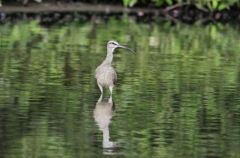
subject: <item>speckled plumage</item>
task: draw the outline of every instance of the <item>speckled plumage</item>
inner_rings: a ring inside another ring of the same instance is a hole
[[[124,48],[129,50],[132,51],[132,50],[126,47],[121,45],[118,42],[114,41],[109,41],[107,44],[107,55],[105,59],[96,69],[95,73],[95,77],[97,81],[98,86],[102,94],[103,92],[103,88],[109,88],[112,96],[112,90],[117,79],[117,74],[113,67],[112,66],[113,54],[115,49],[118,48]]]
[[[95,76],[97,80],[97,83],[103,87],[108,88],[111,86],[114,86],[115,81],[116,83],[117,78],[117,74],[113,67],[112,68],[111,64],[101,64],[101,65],[97,67],[96,72],[96,76]]]

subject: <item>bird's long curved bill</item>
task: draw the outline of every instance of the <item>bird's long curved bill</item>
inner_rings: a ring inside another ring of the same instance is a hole
[[[130,52],[134,53],[136,52],[131,49],[127,47],[122,45],[118,45],[119,48],[123,48],[129,50]]]

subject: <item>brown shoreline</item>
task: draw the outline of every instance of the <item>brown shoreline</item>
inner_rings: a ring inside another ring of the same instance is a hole
[[[11,16],[19,18],[19,14],[23,14],[26,18],[30,14],[36,14],[34,15],[41,14],[48,15],[57,14],[63,14],[67,13],[72,15],[70,16],[74,16],[73,13],[84,14],[93,15],[91,14],[98,15],[107,15],[126,14],[133,15],[137,17],[141,22],[141,20],[146,21],[146,17],[150,19],[149,21],[153,19],[153,17],[161,17],[174,22],[182,22],[191,24],[200,21],[203,23],[216,22],[221,22],[225,23],[229,22],[240,23],[240,13],[239,9],[234,9],[226,10],[219,12],[212,12],[203,8],[200,8],[191,4],[184,3],[179,5],[179,4],[172,6],[164,8],[129,8],[118,5],[108,5],[100,4],[96,5],[81,3],[55,3],[57,4],[49,3],[42,3],[40,4],[32,3],[26,6],[16,5],[5,5],[0,8],[0,22],[3,23],[7,16],[11,21]],[[50,15],[48,19],[52,17]]]
[[[159,13],[163,11],[160,9],[131,8],[127,8],[122,6],[112,5],[101,5],[103,4],[93,5],[81,3],[74,3],[66,4],[62,3],[56,4],[48,3],[44,3],[42,4],[31,4],[27,6],[12,5],[8,5],[0,7],[0,12],[9,13],[17,13],[15,12],[30,13],[49,12],[82,12],[87,13],[85,12],[100,13],[137,13],[141,12],[146,13]]]

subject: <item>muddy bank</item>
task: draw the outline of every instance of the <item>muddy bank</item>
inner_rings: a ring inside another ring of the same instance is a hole
[[[55,4],[51,3],[47,3],[37,4],[34,3],[27,6],[11,5],[5,5],[0,8],[0,22],[3,23],[19,20],[34,19],[38,19],[42,23],[48,24],[57,23],[63,23],[68,22],[74,20],[88,20],[97,17],[105,19],[108,19],[109,16],[115,16],[121,18],[122,15],[127,14],[132,17],[139,21],[148,22],[159,17],[160,18],[174,22],[181,22],[190,24],[197,23],[203,23],[203,24],[215,22],[229,23],[227,22],[236,23],[240,23],[240,11],[236,8],[232,8],[219,12],[212,12],[203,8],[199,8],[193,5],[189,4],[180,4],[169,7],[163,8],[128,8],[120,6],[112,5],[95,5],[80,3],[59,3]]]

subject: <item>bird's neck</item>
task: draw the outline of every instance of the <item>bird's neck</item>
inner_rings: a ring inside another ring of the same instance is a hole
[[[113,53],[112,52],[108,52],[106,57],[104,61],[103,60],[103,64],[110,64],[111,65],[113,58]]]

